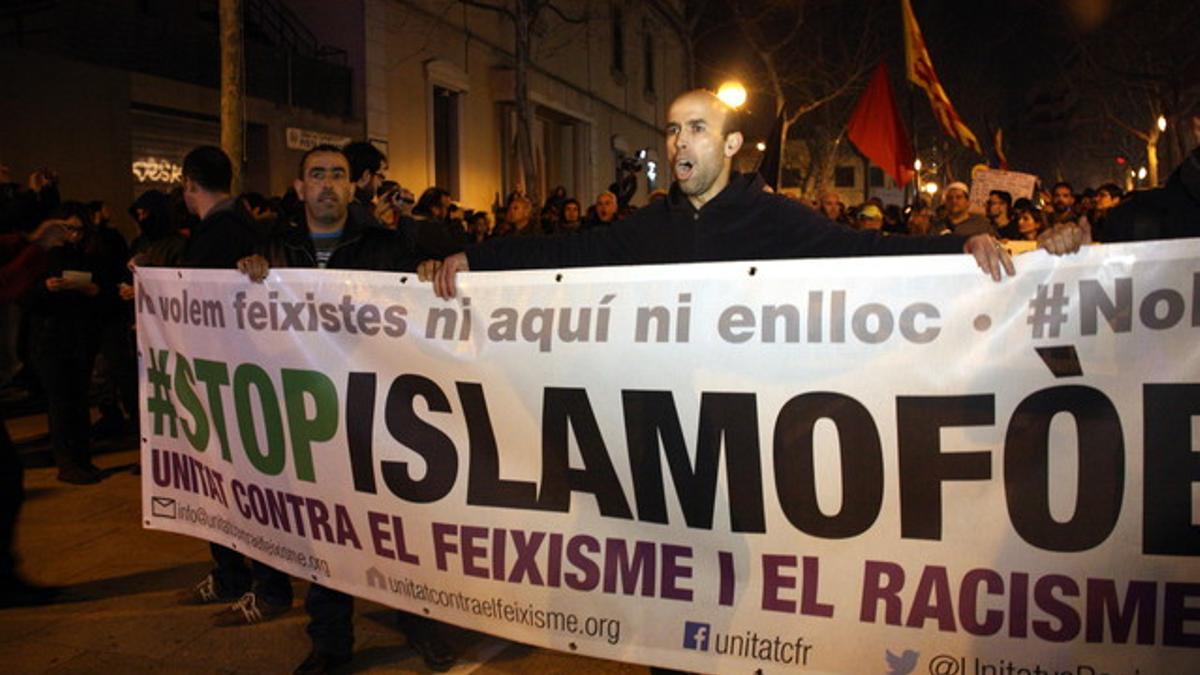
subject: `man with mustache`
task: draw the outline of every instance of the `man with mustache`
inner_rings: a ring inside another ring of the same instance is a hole
[[[273,267],[349,269],[384,271],[413,271],[417,261],[413,247],[401,232],[383,227],[368,211],[348,208],[354,196],[350,162],[342,150],[332,145],[320,145],[308,151],[301,160],[299,177],[294,186],[305,208],[305,219],[274,233],[262,247],[262,253],[246,257],[238,262],[238,268],[254,281],[261,282]],[[314,675],[327,672],[348,662],[353,654],[353,596],[314,583],[310,586],[305,606],[310,618],[307,631],[312,641],[312,651],[294,672],[298,675]],[[396,621],[411,645],[431,670],[446,671],[456,660],[456,653],[441,637],[437,623],[427,618],[400,611]]]
[[[738,115],[710,92],[695,89],[680,96],[670,105],[665,133],[668,157],[675,179],[667,198],[646,206],[627,219],[607,228],[593,229],[576,237],[545,239],[493,239],[441,261],[424,261],[419,269],[422,280],[431,280],[439,297],[447,298],[455,296],[455,275],[460,271],[635,264],[665,264],[682,262],[966,252],[974,257],[981,269],[999,282],[1003,272],[1015,273],[1010,257],[991,236],[887,237],[876,231],[856,231],[831,221],[798,202],[764,191],[765,184],[758,175],[732,173],[732,159],[744,144]],[[1077,249],[1083,237],[1078,228],[1062,230],[1047,238],[1045,246],[1056,254]]]

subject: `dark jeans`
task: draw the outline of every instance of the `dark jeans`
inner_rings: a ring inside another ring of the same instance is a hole
[[[305,604],[305,608],[310,618],[306,631],[311,639],[314,650],[323,654],[338,655],[351,655],[353,648],[353,617],[354,597],[347,594],[314,583],[310,585]]]
[[[215,544],[209,544],[215,565],[213,572],[218,592],[224,595],[233,594],[240,595],[248,591],[254,591],[261,600],[270,604],[291,606],[293,599],[293,592],[289,576],[261,562],[252,559],[248,568],[245,555],[226,547]]]
[[[16,562],[13,547],[16,522],[24,496],[23,487],[23,467],[15,447],[8,434],[2,418],[0,420],[0,584],[15,579]]]
[[[104,416],[115,415],[120,419],[127,416],[131,421],[136,421],[138,416],[138,376],[133,333],[123,313],[115,317],[106,319],[100,330],[99,351],[95,374],[98,404]]]
[[[305,629],[311,640],[313,650],[322,654],[350,656],[354,645],[353,624],[354,597],[336,590],[313,583],[310,587],[305,603],[305,608],[311,620]],[[398,610],[396,615],[399,626],[407,635],[410,627],[420,627],[427,624],[431,626],[436,625],[434,621],[425,617]]]
[[[59,469],[89,465],[91,460],[90,441],[90,418],[88,396],[90,385],[92,354],[81,340],[63,340],[68,336],[40,337],[36,331],[32,334],[30,355],[43,387],[48,405],[48,416],[53,458]]]

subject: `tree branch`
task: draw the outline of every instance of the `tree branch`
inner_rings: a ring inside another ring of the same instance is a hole
[[[478,0],[461,0],[464,4],[468,6],[501,14],[505,16],[512,21],[515,22],[517,19],[516,15],[506,7]]]
[[[1121,120],[1110,112],[1106,112],[1106,116],[1111,122],[1124,129],[1136,137],[1147,143],[1151,143],[1151,139],[1150,135],[1135,128]]]
[[[584,16],[577,18],[566,15],[554,2],[546,2],[543,6],[559,17],[563,22],[574,24],[582,24],[587,22],[589,18],[586,9]]]
[[[805,24],[804,2],[800,1],[795,4],[799,5],[795,11],[795,20],[787,34],[776,43],[774,47],[769,50],[772,54],[777,52],[784,47],[790,45],[795,39],[799,37],[801,31]]]
[[[831,92],[823,96],[797,107],[786,119],[789,126],[806,114],[844,95],[863,75],[863,71],[860,71],[844,81],[841,85]]]

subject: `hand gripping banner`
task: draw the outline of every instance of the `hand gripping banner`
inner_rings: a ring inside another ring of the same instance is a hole
[[[509,639],[590,656],[715,673],[1149,674],[1190,672],[1200,645],[1200,507],[1200,240],[1092,247],[1075,256],[1021,255],[1016,277],[994,284],[965,256],[757,262],[471,274],[460,277],[459,299],[441,302],[412,275],[277,269],[260,285],[233,271],[140,269],[136,299],[144,408],[143,503],[145,526],[217,541],[307,581]]]

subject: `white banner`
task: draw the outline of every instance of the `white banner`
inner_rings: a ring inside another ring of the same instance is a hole
[[[1200,240],[1089,248],[1076,256],[1021,255],[1017,277],[994,284],[965,256],[754,262],[463,275],[458,300],[443,303],[412,275],[276,269],[259,285],[232,271],[139,270],[137,307],[145,425],[143,494],[145,525],[219,542],[301,578],[447,622],[566,652],[707,672],[926,673],[937,675],[1182,673],[1193,670],[1200,644],[1200,533],[1196,487],[1200,477]]]

